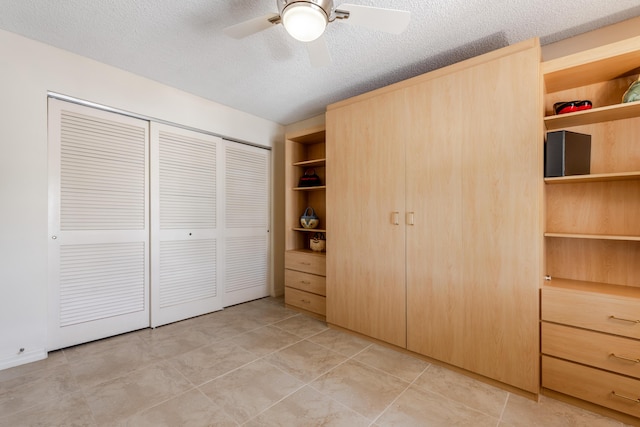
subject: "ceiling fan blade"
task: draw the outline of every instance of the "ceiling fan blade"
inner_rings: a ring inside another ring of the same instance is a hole
[[[326,40],[322,34],[321,36],[314,40],[313,41],[304,43],[307,49],[312,67],[321,67],[328,66],[331,62],[331,58],[330,54]]]
[[[341,4],[337,9],[349,12],[349,16],[346,22],[376,30],[384,31],[389,33],[398,34],[402,33],[407,27],[409,23],[411,15],[409,11],[380,8],[350,4]]]
[[[274,25],[280,22],[278,14],[272,14],[274,13],[258,17],[233,25],[225,28],[223,31],[226,35],[233,38],[240,39],[269,28]]]

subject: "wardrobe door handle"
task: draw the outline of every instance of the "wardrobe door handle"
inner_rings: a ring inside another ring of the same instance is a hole
[[[399,212],[395,211],[396,212],[392,212],[392,224],[394,225],[398,225],[400,224],[399,219]]]
[[[407,218],[406,220],[408,225],[414,226],[414,216],[415,216],[414,212],[407,212]]]

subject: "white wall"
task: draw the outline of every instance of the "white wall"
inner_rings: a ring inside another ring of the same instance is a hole
[[[0,157],[0,369],[36,360],[46,356],[47,282],[47,123],[47,90],[99,104],[220,134],[232,138],[271,147],[282,144],[285,132],[281,125],[217,104],[127,72],[0,30]],[[273,253],[283,253],[283,236],[274,235]],[[275,283],[282,281],[281,267],[276,264],[274,269]],[[281,189],[277,186],[273,197],[282,199]]]

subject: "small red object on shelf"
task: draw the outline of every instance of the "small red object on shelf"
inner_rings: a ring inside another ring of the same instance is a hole
[[[588,100],[576,100],[578,101],[561,102],[555,103],[553,107],[554,111],[556,115],[569,113],[591,109],[592,107],[592,102]]]

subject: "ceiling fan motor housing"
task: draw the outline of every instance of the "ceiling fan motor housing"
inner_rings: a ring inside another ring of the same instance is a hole
[[[333,6],[333,0],[277,0],[278,10],[281,17],[285,9],[290,6],[294,4],[299,4],[301,3],[308,4],[312,7],[316,7],[322,10],[326,15],[328,21],[332,21]]]

